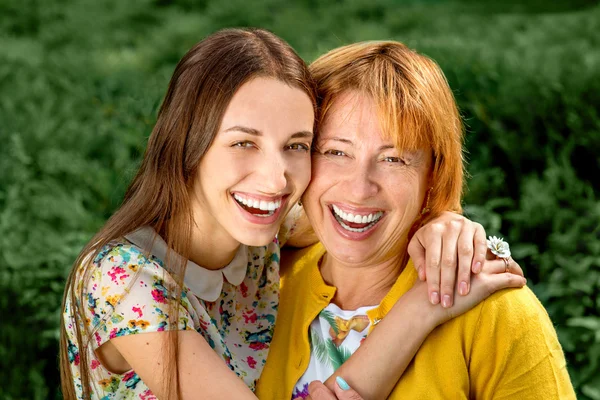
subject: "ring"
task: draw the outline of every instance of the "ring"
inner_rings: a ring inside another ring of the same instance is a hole
[[[510,272],[510,267],[509,258],[500,258],[504,261],[505,265],[505,272]]]

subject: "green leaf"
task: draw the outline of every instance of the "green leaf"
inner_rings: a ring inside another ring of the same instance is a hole
[[[328,356],[328,348],[322,337],[311,327],[310,330],[311,348],[315,353],[315,355],[319,361],[326,365],[330,365],[330,360]]]
[[[326,310],[322,310],[319,315],[321,317],[327,321],[327,322],[333,330],[336,335],[339,334],[339,329],[335,320],[335,317],[330,311]]]

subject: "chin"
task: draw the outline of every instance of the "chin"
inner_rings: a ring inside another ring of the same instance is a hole
[[[259,247],[268,245],[272,242],[277,234],[278,230],[260,231],[258,232],[250,230],[247,232],[245,232],[236,236],[235,239],[241,243],[247,246]]]
[[[363,249],[366,251],[361,251],[355,247],[356,248],[351,249],[345,248],[332,249],[328,249],[328,254],[329,254],[339,261],[346,264],[365,264],[371,255],[372,254],[367,253],[368,249]]]

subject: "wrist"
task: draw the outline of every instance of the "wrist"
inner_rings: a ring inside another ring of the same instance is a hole
[[[415,328],[428,334],[447,319],[447,314],[441,305],[432,305],[429,301],[427,294],[427,289],[425,284],[420,284],[413,287],[402,296],[390,311],[388,315],[398,313],[403,313],[406,319],[407,312]],[[401,307],[404,310],[400,311]]]

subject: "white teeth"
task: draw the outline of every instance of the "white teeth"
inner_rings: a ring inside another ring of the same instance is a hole
[[[367,226],[363,228],[354,228],[350,227],[344,223],[341,219],[337,219],[337,220],[343,228],[349,231],[359,233],[364,232],[371,228],[371,227],[375,225],[375,223],[372,223]]]
[[[267,217],[273,215],[275,211],[281,206],[281,199],[275,201],[268,202],[270,201],[259,200],[242,197],[242,196],[236,193],[233,196],[235,200],[239,203],[252,208],[259,209],[263,211],[271,211],[267,214],[252,214],[261,217]]]
[[[239,194],[234,194],[234,198],[239,202],[243,204],[245,204],[245,199],[238,195]]]
[[[383,212],[380,211],[373,214],[365,215],[354,215],[350,213],[346,213],[343,211],[336,205],[332,205],[332,207],[336,216],[343,220],[354,223],[366,223],[375,222],[379,220],[383,216]]]

